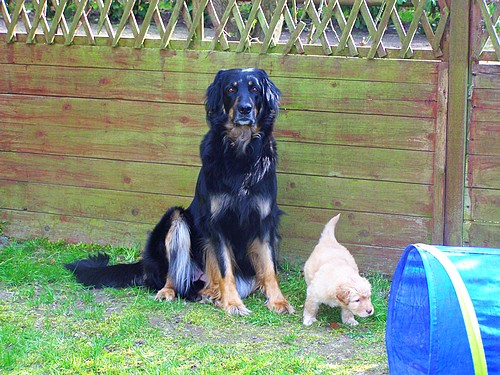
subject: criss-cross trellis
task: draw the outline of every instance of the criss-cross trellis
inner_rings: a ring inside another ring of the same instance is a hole
[[[478,15],[482,21],[478,23],[481,25],[479,40],[473,46],[473,54],[474,58],[479,59],[484,52],[486,47],[492,47],[495,53],[497,60],[500,60],[500,40],[498,31],[500,28],[500,0],[475,0],[480,10],[480,15]]]
[[[416,50],[424,57],[440,58],[443,54],[443,36],[447,27],[450,11],[447,0],[437,0],[438,15],[436,24],[431,25],[427,8],[429,0],[412,0],[413,18],[410,23],[403,23],[397,8],[397,0],[310,0],[298,1],[276,0],[273,15],[265,15],[263,0],[244,1],[228,0],[224,10],[216,9],[212,0],[172,1],[167,18],[160,5],[160,0],[150,0],[143,18],[139,23],[133,10],[141,0],[121,0],[123,12],[118,24],[110,21],[110,10],[115,0],[0,0],[0,11],[3,27],[0,31],[7,42],[22,41],[29,43],[56,43],[118,46],[124,44],[140,48],[145,46],[163,49],[195,49],[266,53],[344,55],[350,56],[411,58]],[[500,46],[498,32],[500,9],[497,0],[475,0],[479,5],[484,25],[482,39],[477,47],[479,55],[486,46],[492,46],[497,59],[500,59]],[[366,26],[367,36],[361,40],[353,38],[355,22],[362,22]],[[384,38],[389,32],[397,34],[398,46],[386,45]],[[425,46],[414,44],[417,34],[425,37]],[[373,17],[370,6],[379,5],[378,15]],[[257,28],[263,30],[258,39],[253,34]],[[227,31],[230,24],[236,31],[236,36]],[[98,16],[97,21],[90,21],[90,13]],[[241,7],[245,3],[249,11],[243,14]],[[49,20],[47,12],[49,7],[53,11]]]
[[[404,25],[396,8],[396,0],[347,0],[295,1],[277,0],[273,15],[266,17],[262,0],[244,1],[251,9],[243,16],[240,8],[242,1],[228,0],[224,11],[217,11],[212,0],[174,1],[167,21],[159,6],[161,0],[150,0],[145,15],[140,25],[133,11],[138,0],[122,0],[123,13],[117,25],[112,23],[109,15],[113,0],[22,0],[18,1],[0,0],[0,10],[5,28],[5,41],[24,40],[28,43],[42,42],[72,44],[78,38],[78,44],[102,44],[117,46],[123,43],[132,43],[134,47],[183,48],[190,48],[241,52],[313,54],[360,56],[371,58],[388,56],[388,49],[382,40],[390,28],[394,29],[400,42],[398,47],[391,46],[392,56],[402,58],[412,58],[415,48],[411,46],[418,31],[424,34],[428,44],[424,49],[435,57],[443,55],[441,45],[449,16],[449,9],[446,0],[438,0],[440,16],[437,27],[433,28],[429,22],[426,7],[428,0],[413,0],[414,14],[410,24]],[[369,37],[357,42],[353,36],[354,25],[361,20],[366,26]],[[373,17],[368,6],[379,3],[380,8],[379,17]],[[237,31],[236,37],[229,37],[228,24],[232,24]],[[91,11],[98,14],[98,21],[93,23],[88,19]],[[262,31],[260,39],[255,38],[252,34],[258,26]],[[47,14],[48,7],[54,11],[50,21]],[[175,33],[180,29],[182,24],[183,33]]]

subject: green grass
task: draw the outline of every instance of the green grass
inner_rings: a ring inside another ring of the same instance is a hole
[[[298,266],[285,265],[280,274],[280,281],[283,291],[297,310],[295,315],[280,315],[272,313],[264,306],[264,297],[257,292],[244,301],[253,312],[249,317],[230,316],[209,304],[191,303],[179,300],[169,303],[155,302],[152,294],[141,288],[90,290],[76,283],[71,273],[63,268],[63,264],[99,251],[110,253],[113,261],[130,261],[138,256],[139,250],[82,244],[73,245],[39,239],[22,242],[10,242],[0,246],[0,373],[23,374],[218,374],[320,374],[324,373],[349,374],[387,374],[387,363],[384,342],[385,320],[389,282],[379,275],[368,275],[374,290],[373,297],[376,313],[373,317],[358,320],[361,324],[353,328],[341,325],[339,329],[331,329],[329,323],[333,321],[340,322],[340,311],[326,307],[321,307],[317,323],[305,328],[301,323],[302,308],[305,297],[305,283]]]

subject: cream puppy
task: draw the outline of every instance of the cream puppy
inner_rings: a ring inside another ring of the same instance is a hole
[[[316,321],[316,316],[320,305],[325,304],[332,307],[340,306],[342,310],[341,316],[343,324],[358,325],[353,316],[365,317],[372,315],[374,310],[371,300],[371,286],[367,279],[361,277],[356,263],[349,251],[335,239],[335,227],[339,219],[340,213],[326,224],[318,243],[304,266],[304,274],[307,285],[307,295],[304,307],[303,324],[307,326]]]

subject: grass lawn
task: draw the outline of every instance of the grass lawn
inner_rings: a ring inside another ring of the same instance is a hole
[[[330,322],[340,322],[340,310],[323,306],[320,310],[318,321],[309,327],[302,326],[302,309],[305,297],[305,284],[299,266],[284,265],[280,272],[281,288],[297,311],[294,315],[278,315],[270,312],[264,305],[264,297],[257,292],[244,301],[253,312],[250,316],[240,317],[230,316],[209,304],[192,303],[179,300],[172,302],[155,302],[153,294],[140,288],[91,290],[76,283],[71,273],[63,268],[63,264],[100,251],[110,254],[113,262],[132,261],[138,257],[140,250],[83,244],[72,245],[40,239],[18,242],[0,236],[0,373],[8,374],[276,374],[388,374],[384,341],[385,323],[389,281],[378,275],[368,275],[373,287],[373,301],[376,312],[374,316],[358,320],[361,325],[354,327],[342,325],[334,330],[330,326]]]

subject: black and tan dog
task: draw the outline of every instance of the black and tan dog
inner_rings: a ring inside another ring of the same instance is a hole
[[[108,257],[103,255],[76,262],[65,266],[75,273],[79,282],[93,287],[142,285],[157,291],[156,300],[171,300],[178,296],[190,299],[208,299],[229,313],[243,315],[250,313],[241,300],[258,288],[266,295],[268,309],[282,313],[293,313],[293,309],[282,294],[277,281],[276,250],[279,238],[278,231],[280,212],[276,200],[277,191],[276,172],[276,145],[272,132],[278,112],[280,92],[262,69],[234,69],[218,71],[214,81],[207,89],[205,107],[209,129],[200,146],[202,165],[198,178],[194,199],[188,208],[173,207],[168,210],[151,233],[140,261],[133,264],[108,265]]]

